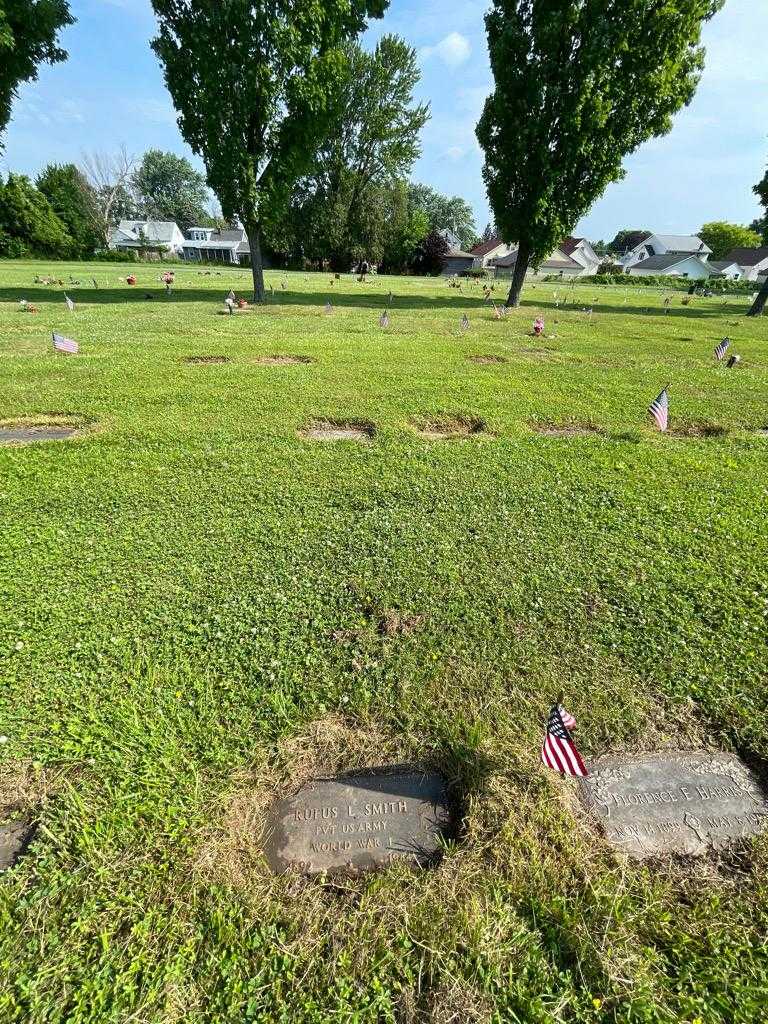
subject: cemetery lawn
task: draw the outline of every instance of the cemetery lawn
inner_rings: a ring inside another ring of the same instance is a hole
[[[84,429],[72,440],[0,448],[0,751],[0,815],[33,814],[38,827],[27,853],[0,878],[0,1020],[9,1024],[205,1024],[252,1021],[288,1024],[579,1022],[755,1024],[768,1007],[768,844],[764,838],[700,862],[625,863],[613,854],[575,801],[576,785],[542,768],[538,753],[548,708],[558,694],[576,718],[581,753],[711,748],[737,751],[760,771],[768,756],[765,660],[768,572],[768,330],[765,320],[744,318],[750,298],[673,300],[667,314],[658,288],[528,283],[522,308],[496,322],[477,285],[451,290],[445,280],[383,278],[364,284],[323,274],[268,272],[275,294],[266,308],[220,316],[228,289],[249,296],[249,271],[178,268],[175,294],[166,300],[157,267],[136,266],[137,287],[124,284],[128,265],[0,262],[0,419],[39,422],[61,413]],[[434,871],[405,870],[334,882],[268,874],[259,853],[260,826],[269,803],[313,775],[391,763],[414,763],[442,769],[461,798],[465,828]],[[315,441],[299,434],[312,420],[373,425],[369,440]],[[644,410],[669,382],[673,437],[654,432]],[[415,428],[445,424],[477,428],[467,437],[423,439]],[[743,361],[731,371],[711,356],[724,334]],[[52,330],[79,341],[79,356],[53,356]],[[62,277],[77,309],[68,313],[59,286],[33,285],[34,274]],[[260,356],[303,355],[314,362],[260,365]],[[389,328],[377,324],[390,287],[394,293]],[[185,356],[227,356],[226,363],[186,364]],[[546,320],[546,338],[528,335],[537,313]]]

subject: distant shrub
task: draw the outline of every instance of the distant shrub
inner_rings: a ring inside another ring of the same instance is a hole
[[[466,278],[479,279],[483,279],[489,276],[488,270],[484,268],[471,268],[460,272],[459,276]]]
[[[106,262],[125,263],[131,263],[136,261],[136,257],[133,253],[121,250],[113,249],[108,249],[96,252],[93,258],[98,261]]]

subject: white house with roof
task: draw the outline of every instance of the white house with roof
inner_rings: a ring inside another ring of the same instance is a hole
[[[708,279],[711,275],[711,269],[706,259],[695,254],[669,252],[665,254],[649,256],[629,267],[627,273],[631,276],[645,276],[654,275],[677,276],[695,280]]]
[[[591,276],[596,274],[602,261],[600,256],[596,253],[589,241],[585,238],[567,237],[559,246],[560,251],[583,268],[583,272],[579,276]]]
[[[656,257],[671,255],[694,255],[705,263],[713,251],[697,236],[651,234],[619,258],[618,262],[627,271],[641,263]],[[664,273],[664,271],[656,269],[653,273]],[[646,272],[651,272],[650,267],[646,267]]]
[[[742,271],[742,280],[758,281],[768,273],[768,247],[759,247],[757,248],[735,248],[726,255],[725,259],[737,263]]]
[[[113,231],[108,244],[110,249],[126,251],[158,250],[181,256],[184,243],[184,236],[176,223],[150,220],[131,220],[123,219]]]
[[[536,268],[529,268],[527,275],[538,277],[545,276],[557,276],[570,278],[582,276],[584,269],[582,265],[563,252],[561,248],[556,248],[553,253]],[[496,278],[511,278],[517,261],[518,247],[514,246],[511,252],[507,255],[491,259],[488,267],[494,267]]]
[[[191,262],[214,262],[237,265],[250,263],[250,248],[245,230],[241,227],[228,229],[220,231],[212,228],[194,227],[188,229],[186,238],[183,242],[183,258]]]
[[[481,242],[470,250],[470,254],[474,257],[474,269],[483,269],[488,268],[492,260],[509,255],[513,251],[515,247],[504,242],[498,236],[494,236],[487,241]]]
[[[707,261],[707,265],[710,269],[711,277],[722,278],[732,280],[739,280],[743,278],[743,268],[736,262],[727,259],[720,261],[715,261],[711,260]]]

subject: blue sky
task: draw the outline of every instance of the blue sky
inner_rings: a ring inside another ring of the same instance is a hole
[[[697,230],[704,221],[721,219],[747,223],[761,212],[751,186],[762,177],[768,158],[768,124],[764,116],[768,82],[765,40],[768,36],[768,4],[761,0],[727,0],[724,9],[705,27],[706,69],[693,104],[677,116],[671,135],[649,142],[626,161],[627,177],[609,188],[577,230],[591,238],[611,238],[619,228],[645,228],[659,232],[682,233]],[[84,150],[115,151],[122,143],[134,154],[153,146],[191,155],[180,136],[158,64],[148,45],[155,26],[148,0],[73,0],[70,7],[78,22],[63,33],[63,44],[71,56],[66,63],[42,70],[38,81],[22,88],[8,132],[0,168],[34,174],[48,162],[78,161]],[[418,51],[423,75],[418,94],[431,102],[432,118],[423,133],[423,154],[412,177],[450,194],[461,194],[473,205],[480,231],[490,217],[481,176],[482,157],[473,132],[490,83],[483,22],[486,0],[392,0],[386,18],[373,24],[365,39],[372,44],[384,31],[402,34]]]

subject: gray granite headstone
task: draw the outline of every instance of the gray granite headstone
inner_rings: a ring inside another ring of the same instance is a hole
[[[76,435],[79,431],[74,427],[49,425],[51,426],[5,427],[0,427],[0,444],[15,445],[36,443],[59,440],[65,440]]]
[[[590,774],[581,783],[581,792],[587,806],[599,820],[610,843],[631,857],[639,859],[672,854],[699,855],[724,846],[735,840],[755,835],[768,825],[768,802],[754,775],[738,757],[724,753],[692,752],[664,752],[634,756],[606,756],[596,759],[588,765]]]
[[[13,866],[23,853],[31,839],[34,832],[34,825],[29,819],[22,819],[0,824],[0,872]]]
[[[279,802],[273,809],[269,824],[270,832],[265,851],[270,866],[275,872],[294,871],[302,874],[333,873],[355,874],[383,869],[400,860],[412,866],[427,866],[438,857],[441,847],[441,837],[451,831],[452,817],[444,780],[438,774],[398,770],[391,773],[381,772],[310,782],[294,796]]]

